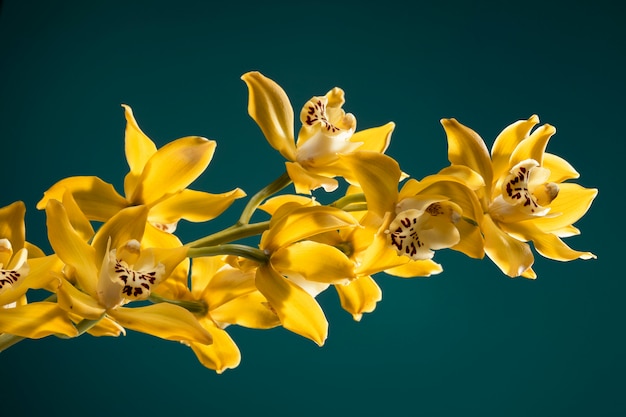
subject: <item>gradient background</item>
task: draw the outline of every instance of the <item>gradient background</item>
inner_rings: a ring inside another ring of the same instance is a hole
[[[283,172],[283,158],[269,147],[247,112],[247,89],[239,77],[248,70],[259,70],[285,88],[297,112],[307,99],[340,85],[346,92],[346,110],[356,114],[360,130],[393,121],[397,124],[389,152],[412,177],[420,178],[447,165],[445,136],[439,118],[454,117],[479,132],[490,146],[498,132],[510,123],[535,113],[559,130],[547,149],[566,158],[581,172],[580,185],[601,189],[588,215],[577,224],[583,235],[566,240],[575,249],[594,251],[598,260],[561,263],[537,258],[537,281],[505,278],[490,261],[472,260],[450,250],[436,253],[446,271],[432,278],[408,280],[379,276],[385,299],[358,324],[342,310],[332,289],[319,297],[330,321],[329,339],[323,348],[284,330],[258,331],[232,327],[230,332],[242,351],[242,365],[219,376],[201,366],[185,346],[132,332],[125,337],[27,340],[0,354],[0,415],[118,416],[143,415],[261,416],[376,415],[456,416],[626,416],[624,310],[625,283],[617,256],[623,260],[623,199],[626,33],[624,8],[617,2],[518,2],[516,6],[482,2],[414,5],[408,10],[403,2],[228,2],[161,1],[4,1],[0,14],[0,133],[2,149],[0,206],[22,199],[27,205],[27,239],[48,250],[43,213],[34,209],[44,190],[58,180],[71,175],[96,175],[120,188],[127,169],[123,151],[123,102],[132,106],[140,126],[159,146],[184,135],[202,135],[218,141],[215,159],[192,188],[218,193],[239,186],[251,194]],[[244,203],[239,201],[218,221],[194,226],[182,225],[183,240],[191,240],[233,223]]]

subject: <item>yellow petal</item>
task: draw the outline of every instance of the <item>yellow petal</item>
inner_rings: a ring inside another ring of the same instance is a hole
[[[278,151],[289,161],[296,161],[296,151],[294,135],[294,112],[288,97],[284,91],[277,83],[258,72],[254,71],[244,74],[241,78],[246,83],[249,93],[248,112],[258,125],[271,146]]]
[[[190,347],[196,355],[201,364],[210,369],[214,370],[219,374],[228,369],[235,369],[239,364],[241,359],[241,355],[237,346],[227,332],[217,327],[208,319],[200,319],[203,326],[211,335],[213,339],[213,343],[209,345],[195,343],[191,343]]]
[[[397,202],[398,194],[398,185],[401,175],[401,171],[397,162],[392,158],[386,155],[369,151],[360,151],[340,156],[340,160],[349,166],[363,191],[366,197],[368,209],[382,218],[386,212],[392,212]]]
[[[193,222],[202,222],[214,219],[218,216],[232,204],[235,199],[245,197],[245,193],[241,189],[237,188],[226,193],[216,194],[186,189],[181,192],[170,197],[155,205],[150,211],[148,221],[155,223],[164,223],[166,224],[178,222],[181,218]]]
[[[25,241],[25,227],[24,220],[26,209],[25,204],[21,201],[17,201],[0,209],[0,238],[6,239],[10,242],[14,252],[16,252],[24,247]]]
[[[123,104],[126,121],[125,136],[125,150],[126,156],[130,170],[134,175],[139,176],[143,170],[146,163],[149,159],[157,150],[156,146],[152,140],[141,130],[137,123],[130,106]]]
[[[527,159],[533,159],[543,166],[543,159],[545,150],[548,142],[552,135],[556,132],[556,128],[548,124],[544,124],[531,133],[529,136],[520,142],[512,154],[509,161],[509,166],[512,167]]]
[[[201,296],[212,309],[216,308],[237,298],[256,291],[255,280],[255,270],[244,271],[228,266],[216,272],[211,270],[215,267],[210,263],[212,258],[193,258],[192,281],[198,280],[205,283]],[[198,277],[201,275],[213,274],[211,277],[202,276]],[[194,287],[199,284],[193,283]]]
[[[44,197],[37,203],[37,209],[44,209],[48,201],[52,199],[62,201],[66,190],[70,192],[77,204],[88,219],[98,221],[106,221],[123,208],[128,206],[128,202],[116,192],[112,185],[101,180],[100,178],[92,176],[76,176],[63,179],[55,184],[44,193]]]
[[[105,316],[101,319],[92,327],[86,332],[92,336],[99,337],[105,336],[116,337],[126,334],[125,329],[116,322],[110,318]]]
[[[130,200],[135,205],[141,204],[154,205],[162,198],[180,192],[195,180],[204,172],[212,159],[216,145],[215,141],[196,136],[189,136],[172,141],[161,148],[147,161]]]
[[[257,269],[256,278],[256,284],[259,290],[267,299],[269,303],[279,317],[284,328],[309,339],[322,346],[326,339],[328,331],[328,323],[322,309],[312,296],[295,284],[281,276],[269,266],[262,266]]]
[[[69,218],[73,228],[85,241],[89,241],[93,237],[95,233],[90,221],[77,204],[72,193],[68,191],[64,193],[62,200],[61,200]]]
[[[0,309],[0,333],[7,333],[22,337],[36,339],[51,335],[61,335],[73,337],[78,335],[78,331],[73,325],[65,311],[60,308],[57,304],[48,302],[37,302],[13,308]]]
[[[337,248],[321,243],[310,241],[301,241],[284,247],[277,250],[271,257],[270,261],[273,267],[284,275],[290,276],[291,274],[300,275],[306,279],[312,281],[333,284],[346,284],[355,277],[354,270],[354,263],[342,252]]]
[[[131,308],[119,307],[108,313],[121,325],[126,328],[158,337],[169,340],[188,342],[197,342],[203,344],[209,344],[213,341],[211,335],[200,325],[195,317],[188,311],[181,307],[175,305],[163,303],[148,306]]]
[[[587,189],[577,184],[569,183],[561,183],[559,186],[559,194],[550,204],[550,210],[549,214],[559,214],[553,217],[550,215],[532,220],[533,224],[540,228],[543,232],[550,232],[563,229],[571,225],[580,219],[587,212],[598,193],[598,189]]]
[[[28,267],[29,271],[23,279],[19,279],[15,284],[4,289],[0,294],[0,306],[2,306],[16,301],[30,289],[36,289],[47,288],[49,283],[56,280],[54,273],[59,273],[64,265],[56,255],[49,255],[49,256],[38,258],[31,258],[27,260]]]
[[[148,211],[147,206],[138,206],[134,207],[129,207],[117,213],[108,221],[103,224],[95,235],[92,245],[96,252],[97,261],[100,262],[106,253],[109,240],[111,249],[116,249],[130,240],[136,240],[141,242],[144,233]]]
[[[451,248],[454,250],[459,251],[472,258],[481,259],[485,256],[484,247],[484,238],[479,227],[463,219],[454,224],[455,225],[461,236],[460,242]]]
[[[492,184],[493,173],[490,156],[487,148],[482,138],[476,132],[460,123],[455,119],[442,119],[441,122],[447,135],[448,143],[448,159],[453,164],[463,165],[468,167],[475,171],[482,176],[486,184]]]
[[[514,238],[505,233],[494,223],[489,215],[484,216],[482,225],[485,238],[485,252],[494,263],[500,268],[502,272],[511,277],[521,276],[524,272],[532,266],[534,259],[529,245]]]
[[[297,195],[286,194],[273,197],[265,201],[259,208],[260,209],[271,215],[273,215],[278,209],[286,204],[293,204],[296,206],[308,206],[319,205],[319,203],[314,199],[310,197]]]
[[[359,253],[359,264],[355,269],[355,273],[360,276],[366,275],[370,275],[402,265],[410,261],[410,258],[403,256],[399,256],[394,248],[390,244],[388,234],[384,232],[387,227],[383,225],[367,248]],[[387,221],[383,224],[389,224]]]
[[[292,181],[293,181],[296,192],[300,194],[310,194],[311,190],[322,188],[327,192],[331,192],[338,188],[338,181],[333,178],[316,174],[306,170],[298,162],[286,162],[285,164],[287,173]]]
[[[546,180],[549,182],[560,183],[569,179],[574,179],[579,178],[579,174],[567,161],[560,157],[556,155],[548,153],[544,153],[544,157],[543,166],[550,170],[550,177]]]
[[[497,136],[492,147],[491,155],[493,167],[494,178],[497,179],[507,174],[511,166],[509,162],[510,157],[519,143],[528,136],[533,127],[540,122],[537,115],[532,115],[528,120],[520,120],[509,125]],[[491,183],[487,186],[491,187]]]
[[[432,275],[441,273],[443,269],[441,265],[429,259],[425,260],[421,260],[411,261],[405,264],[385,270],[384,272],[390,275],[403,278],[423,277],[427,277]]]
[[[210,315],[216,322],[221,323],[235,324],[249,328],[262,329],[269,329],[280,325],[280,320],[274,311],[270,308],[266,297],[259,292],[257,291],[239,296],[210,310]]]
[[[66,280],[62,280],[56,291],[57,292],[58,304],[62,309],[70,313],[76,314],[82,318],[92,320],[96,320],[102,317],[105,312],[105,308],[94,297],[79,290]]]
[[[53,249],[62,261],[76,269],[76,278],[81,288],[89,294],[94,296],[96,292],[96,284],[98,277],[98,267],[101,260],[96,263],[96,252],[73,228],[65,210],[61,203],[56,200],[50,200],[46,206],[46,211],[48,234],[48,238]]]
[[[363,143],[359,146],[358,151],[371,151],[379,153],[384,153],[387,149],[391,140],[391,135],[395,127],[395,123],[390,122],[384,125],[355,132],[351,137],[349,141]]]
[[[523,222],[504,225],[505,230],[510,233],[519,234],[524,240],[532,240],[534,246],[538,253],[547,258],[560,261],[570,261],[576,259],[595,259],[596,257],[592,252],[583,252],[572,249],[567,245],[558,237],[550,233],[543,232],[530,222]]]
[[[362,276],[350,282],[346,285],[336,285],[335,288],[339,296],[342,308],[352,315],[355,321],[360,321],[362,317],[363,313],[368,313],[375,310],[377,302],[382,300],[382,292],[380,288],[371,276]]]
[[[272,252],[278,248],[294,242],[302,240],[316,234],[320,234],[328,231],[352,227],[357,225],[357,221],[348,213],[336,208],[325,206],[319,206],[315,207],[304,207],[298,208],[285,215],[272,219],[269,230],[263,233],[260,244],[260,248]]]

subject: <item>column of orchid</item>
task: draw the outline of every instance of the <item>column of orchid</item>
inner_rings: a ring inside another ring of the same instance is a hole
[[[239,364],[240,351],[226,330],[230,324],[263,330],[279,326],[323,346],[328,333],[328,321],[315,296],[332,287],[338,294],[342,307],[357,320],[374,310],[383,293],[377,283],[385,274],[402,277],[424,277],[442,272],[442,266],[433,260],[436,250],[449,248],[480,260],[486,255],[508,276],[535,278],[530,241],[541,256],[562,261],[594,258],[594,254],[570,249],[561,238],[580,233],[572,224],[584,215],[598,192],[567,181],[579,177],[571,164],[545,149],[555,130],[551,125],[539,126],[536,115],[509,125],[495,140],[490,153],[480,135],[452,118],[441,120],[447,137],[449,166],[420,180],[413,179],[386,153],[395,124],[357,130],[355,116],[343,110],[344,92],[338,87],[305,103],[299,115],[299,131],[295,134],[296,116],[286,93],[278,84],[256,71],[242,76],[249,90],[248,111],[271,146],[285,158],[285,173],[249,198],[236,224],[192,242],[182,242],[175,232],[178,221],[207,222],[221,215],[235,200],[248,197],[240,188],[215,194],[188,188],[213,159],[216,142],[196,135],[177,139],[158,149],[139,127],[129,106],[123,104],[126,120],[125,149],[129,170],[125,177],[123,195],[110,184],[95,176],[68,177],[51,186],[36,207],[46,213],[48,237],[53,253],[47,254],[25,239],[24,204],[18,201],[0,210],[0,351],[26,338],[124,335],[127,329],[181,342],[190,347],[203,365],[220,373]],[[332,203],[322,204],[311,195],[314,190],[338,194]],[[48,293],[47,298],[33,302],[27,297],[34,289]],[[257,246],[239,243],[253,236],[259,237]],[[266,220],[250,222],[259,211]]]

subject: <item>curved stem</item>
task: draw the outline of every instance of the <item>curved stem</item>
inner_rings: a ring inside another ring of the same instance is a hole
[[[256,235],[261,233],[269,228],[269,221],[259,222],[260,223],[235,225],[213,234],[186,244],[189,248],[195,248],[212,246],[230,242],[247,237]]]
[[[262,189],[253,196],[251,198],[242,212],[237,225],[243,225],[248,224],[254,212],[263,201],[268,197],[276,193],[289,185],[292,181],[287,172],[286,172]]]
[[[261,263],[266,263],[269,258],[267,254],[264,251],[244,245],[236,244],[224,244],[215,246],[196,248],[190,248],[187,255],[191,258],[208,256],[225,255],[232,255],[244,257]]]
[[[176,300],[168,299],[157,294],[151,293],[148,299],[154,303],[160,303],[164,302],[172,304],[177,305],[184,308],[192,313],[202,316],[206,315],[208,312],[208,308],[207,304],[202,301],[190,300]]]
[[[340,198],[328,206],[336,207],[343,209],[343,208],[355,203],[365,203],[366,201],[364,193],[356,193],[354,194],[350,194]]]

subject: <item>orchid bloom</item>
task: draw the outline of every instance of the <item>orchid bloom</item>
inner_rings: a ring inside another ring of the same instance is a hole
[[[67,313],[59,307],[57,303],[46,301],[27,303],[26,294],[29,289],[48,288],[55,278],[52,272],[61,269],[61,263],[55,255],[46,256],[37,248],[25,242],[25,228],[24,223],[25,207],[23,202],[18,201],[0,209],[0,332],[27,338],[39,338],[51,335],[60,335],[70,337],[75,336],[79,333],[72,323]],[[41,256],[29,257],[29,248],[32,248],[31,252]]]
[[[142,240],[147,225],[148,207],[144,206],[124,208],[102,225],[89,244],[75,227],[76,221],[82,215],[77,206],[66,205],[54,199],[47,202],[46,209],[49,240],[55,252],[65,265],[57,292],[59,305],[65,310],[86,320],[98,322],[107,318],[113,324],[166,339],[186,342],[211,343],[211,336],[186,309],[175,305],[164,303],[138,307],[124,307],[133,301],[147,299],[155,287],[169,276],[178,264],[185,259],[187,249],[183,247],[173,248],[143,247]],[[73,199],[68,192],[64,201]],[[117,334],[114,332],[105,332],[101,334]]]
[[[342,176],[350,181],[350,172],[339,160],[338,155],[352,152],[356,150],[370,150],[382,153],[387,149],[395,125],[391,122],[385,125],[356,132],[356,118],[350,113],[346,113],[342,108],[345,101],[343,90],[337,87],[330,90],[326,95],[313,97],[304,105],[300,113],[301,126],[296,140],[294,133],[294,111],[286,93],[277,83],[258,72],[248,72],[241,77],[248,86],[249,96],[248,112],[259,126],[271,146],[287,159],[286,169],[298,193],[309,194],[313,190],[322,187],[326,191],[333,191],[339,186],[335,176]]]
[[[545,151],[548,141],[557,132],[553,126],[545,124],[532,131],[540,119],[534,114],[529,119],[517,121],[504,129],[495,140],[490,153],[483,140],[476,132],[453,119],[443,119],[442,123],[448,139],[448,158],[453,167],[464,166],[476,171],[484,180],[485,186],[476,191],[485,215],[479,220],[485,243],[485,252],[504,273],[511,277],[522,276],[528,278],[537,278],[532,268],[534,257],[527,242],[531,241],[539,254],[547,258],[563,261],[595,258],[594,254],[571,249],[560,238],[575,235],[581,232],[572,225],[585,214],[597,194],[597,189],[588,189],[576,184],[564,181],[580,177],[578,173],[566,160]]]
[[[328,206],[302,206],[286,204],[275,212],[270,221],[269,229],[263,233],[259,248],[268,255],[268,262],[258,266],[255,276],[256,287],[267,299],[271,307],[277,314],[283,327],[309,339],[322,346],[327,336],[328,323],[324,314],[315,297],[332,284],[346,284],[355,278],[353,262],[340,250],[332,246],[308,239],[313,236],[322,233],[356,227],[358,222],[349,213]]]
[[[131,108],[127,105],[123,105],[127,122],[125,132],[125,151],[130,170],[124,180],[124,188],[125,196],[121,196],[111,185],[94,176],[78,176],[65,178],[52,186],[37,204],[37,209],[44,209],[48,201],[52,199],[61,200],[66,189],[70,191],[79,206],[89,220],[106,221],[125,207],[144,205],[150,208],[148,221],[155,226],[170,233],[174,232],[180,219],[196,222],[211,220],[219,215],[232,204],[234,200],[245,196],[244,192],[238,188],[225,193],[213,194],[186,188],[202,174],[211,161],[216,147],[216,142],[199,136],[188,136],[173,141],[157,150],[156,145],[140,128],[135,119]]]

